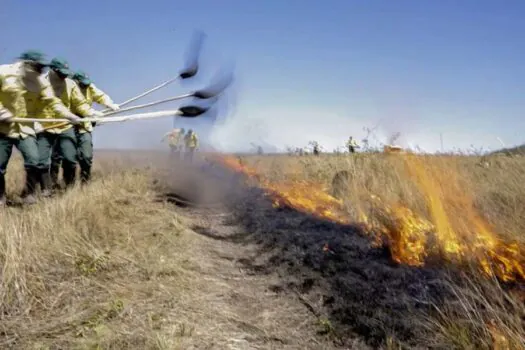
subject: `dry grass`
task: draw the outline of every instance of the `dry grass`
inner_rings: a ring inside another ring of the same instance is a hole
[[[191,242],[182,220],[167,204],[157,202],[150,186],[151,179],[147,171],[137,171],[109,161],[96,164],[94,184],[85,188],[76,188],[62,196],[45,201],[29,208],[9,208],[1,214],[0,241],[0,260],[2,264],[0,299],[2,333],[0,348],[45,349],[49,348],[110,349],[170,349],[185,348],[185,340],[192,331],[187,317],[176,312],[177,306],[192,295],[191,280],[195,278],[188,269],[187,254],[178,254],[188,250]],[[11,192],[19,192],[21,187],[21,162],[17,156],[8,168],[8,184]]]
[[[157,167],[165,165],[165,155],[148,153],[131,155],[118,152],[96,156],[93,182],[85,188],[78,187],[54,198],[44,200],[31,207],[8,207],[1,214],[0,260],[2,264],[0,295],[0,349],[239,349],[254,346],[258,348],[297,348],[310,348],[310,339],[316,337],[311,316],[301,305],[286,297],[268,295],[266,277],[250,276],[232,263],[243,254],[243,249],[196,234],[190,227],[195,224],[202,225],[203,218],[186,217],[172,204],[159,200],[158,186],[153,183],[162,174]],[[8,167],[9,199],[16,199],[23,186],[22,161],[17,153]],[[322,349],[331,347],[316,346],[313,339],[311,347]],[[281,343],[282,338],[291,344]]]
[[[187,307],[204,283],[188,259],[194,237],[186,234],[185,222],[168,204],[156,201],[156,195],[151,186],[151,172],[147,169],[135,170],[124,162],[115,164],[114,158],[97,160],[93,183],[85,188],[76,188],[60,197],[51,199],[29,208],[9,208],[1,214],[0,257],[2,264],[0,299],[1,330],[0,347],[32,349],[63,348],[96,349],[184,349],[206,339],[193,328],[205,314]],[[402,203],[423,217],[431,218],[428,203],[421,191],[411,179],[410,169],[399,156],[359,155],[352,156],[308,157],[245,157],[244,160],[275,181],[305,179],[325,185],[329,191],[336,171],[345,170],[351,174],[345,206],[354,220],[359,220],[358,208],[368,211],[367,194],[377,194],[388,204]],[[453,285],[461,303],[452,302],[436,306],[436,313],[420,320],[435,334],[422,347],[469,349],[478,348],[524,349],[525,337],[524,323],[525,308],[517,296],[502,288],[497,281],[478,276],[470,279],[466,285]],[[525,172],[525,157],[492,157],[489,166],[481,166],[479,157],[427,157],[422,161],[428,173],[435,174],[441,189],[450,198],[461,198],[445,202],[447,213],[461,213],[467,200],[464,194],[472,195],[473,207],[485,217],[499,234],[523,241],[525,229],[525,187],[522,179]],[[18,156],[11,162],[8,172],[9,197],[14,197],[22,188],[21,163]],[[388,348],[399,348],[394,336],[385,342]],[[461,227],[462,215],[455,215],[454,219]]]
[[[430,202],[424,193],[439,197],[450,222],[460,236],[476,235],[471,226],[480,220],[485,220],[489,228],[499,236],[525,242],[525,216],[523,176],[525,172],[525,158],[501,156],[484,157],[448,156],[422,156],[413,161],[398,155],[374,154],[357,154],[352,156],[277,156],[269,157],[253,156],[243,157],[242,161],[276,182],[293,179],[305,180],[324,185],[326,191],[331,191],[334,174],[344,170],[350,173],[343,198],[349,215],[355,221],[360,221],[359,212],[365,212],[372,221],[385,221],[385,212],[376,210],[368,199],[370,194],[378,195],[389,207],[400,204],[432,222],[437,220],[432,215]],[[498,281],[482,276],[474,270],[461,286],[451,281],[441,281],[451,286],[458,298],[435,306],[435,313],[416,320],[424,323],[435,336],[423,340],[422,347],[471,349],[476,348],[525,349],[525,308],[523,302],[523,290],[503,288]]]

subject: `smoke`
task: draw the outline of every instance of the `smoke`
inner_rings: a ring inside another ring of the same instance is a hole
[[[252,143],[273,148],[280,151],[284,151],[289,147],[304,147],[311,141],[318,141],[328,152],[344,145],[350,134],[359,140],[365,134],[362,128],[366,121],[353,118],[338,112],[329,112],[320,108],[298,107],[285,107],[277,106],[273,107],[250,108],[250,112],[241,110],[232,115],[214,128],[211,137],[211,143],[218,149],[229,152],[236,152],[248,150],[253,148]]]
[[[323,150],[328,152],[344,147],[350,135],[360,143],[367,136],[372,147],[381,145],[388,142],[392,135],[399,134],[395,142],[405,147],[418,142],[410,135],[415,135],[421,126],[418,117],[418,111],[408,98],[400,99],[395,96],[385,95],[370,107],[357,106],[356,108],[332,105],[319,101],[315,103],[308,101],[302,104],[293,103],[287,104],[265,104],[261,101],[248,101],[227,112],[214,127],[210,136],[210,142],[214,147],[227,152],[238,152],[252,150],[254,145],[261,145],[266,152],[279,151],[285,151],[289,148],[306,147],[310,141],[318,141]],[[371,133],[367,132],[367,128],[374,129]],[[272,99],[279,101],[283,99]]]

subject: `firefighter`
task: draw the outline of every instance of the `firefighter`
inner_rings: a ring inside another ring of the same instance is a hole
[[[194,132],[191,128],[185,136],[184,135],[185,155],[185,160],[189,160],[191,162],[193,159],[194,153],[197,148],[198,148],[199,142],[198,138],[195,132]]]
[[[360,147],[352,136],[351,135],[346,143],[346,145],[348,149],[349,153],[355,153],[356,149]]]
[[[320,146],[318,142],[314,141],[313,143],[312,141],[313,153],[316,157],[317,156],[320,154]]]
[[[46,169],[43,173],[41,179],[41,185],[44,195],[50,195],[53,184],[50,169],[52,152],[54,147],[58,147],[57,151],[62,159],[63,176],[66,187],[70,187],[75,184],[76,176],[76,166],[78,161],[77,148],[77,140],[74,127],[71,123],[46,123],[46,128],[38,134],[39,160],[39,165],[41,169]],[[49,63],[50,70],[45,77],[46,81],[50,84],[55,94],[71,112],[81,117],[103,117],[102,113],[93,109],[84,96],[76,82],[69,78],[71,72],[67,61],[60,58],[55,58]],[[56,118],[56,113],[49,111],[45,117],[48,118]],[[82,123],[79,117],[75,125],[80,126]]]
[[[84,122],[80,125],[75,127],[75,132],[77,144],[77,151],[78,161],[80,168],[80,172],[81,182],[85,184],[91,179],[91,171],[93,159],[93,148],[92,133],[95,123],[88,122]],[[109,108],[115,112],[120,109],[107,94],[96,86],[85,72],[79,70],[72,76],[72,80],[77,83],[81,92],[89,106],[93,106],[93,102]],[[58,143],[56,143],[52,151],[50,172],[51,170],[51,178],[54,187],[58,187],[58,175],[62,160],[62,156],[59,150]]]
[[[71,123],[77,123],[81,119],[69,111],[56,96],[47,81],[42,75],[44,69],[48,66],[43,53],[33,50],[24,52],[19,58],[19,62],[0,66],[0,197],[0,205],[5,205],[5,175],[8,163],[14,146],[20,151],[24,160],[24,166],[26,173],[25,186],[22,195],[23,203],[30,204],[37,202],[34,196],[36,187],[39,181],[42,171],[39,167],[39,155],[37,138],[35,130],[35,123],[28,123],[8,122],[12,117],[23,118],[27,117],[42,118],[47,110],[62,118],[69,119]]]
[[[165,134],[161,140],[161,142],[163,142],[167,139],[168,140],[168,144],[170,148],[170,153],[172,157],[177,156],[180,158],[180,156],[182,149],[183,144],[182,143],[185,131],[184,127],[180,129],[176,128]]]

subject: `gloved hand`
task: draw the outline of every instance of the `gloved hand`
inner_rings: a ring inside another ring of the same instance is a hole
[[[108,106],[112,111],[116,111],[120,110],[120,106],[118,104],[112,103],[113,104],[109,104]]]
[[[0,109],[0,121],[3,122],[8,122],[14,117],[12,113],[8,110],[4,108],[5,109]]]
[[[76,115],[72,113],[69,113],[69,115],[67,117],[73,125],[78,125],[82,123],[82,118],[81,118]]]
[[[37,122],[34,122],[34,129],[36,133],[40,133],[40,132],[44,131],[44,129],[41,123]]]
[[[94,110],[93,110],[91,114],[91,117],[99,118],[104,117],[104,113],[100,111]]]

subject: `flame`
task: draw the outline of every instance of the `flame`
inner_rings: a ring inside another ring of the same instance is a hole
[[[504,350],[511,349],[511,346],[509,341],[502,331],[496,326],[494,321],[492,320],[488,322],[487,327],[489,331],[493,343],[492,344],[493,349],[498,350]]]
[[[259,185],[264,188],[273,199],[273,203],[274,207],[287,206],[308,214],[342,224],[350,224],[351,220],[343,209],[343,202],[327,194],[323,187],[306,181],[291,181],[280,183],[273,183],[264,178],[253,169],[243,164],[236,158],[229,156],[220,158],[221,162],[230,168],[243,173],[258,181]]]
[[[455,171],[447,172],[446,177],[437,177],[438,172],[431,173],[427,172],[420,159],[411,154],[404,159],[412,179],[425,195],[432,217],[432,221],[435,226],[434,231],[437,242],[432,248],[440,251],[442,257],[452,261],[476,261],[484,273],[490,276],[494,275],[504,281],[509,281],[517,279],[525,279],[525,256],[520,245],[516,242],[505,242],[495,234],[493,229],[488,222],[479,215],[475,209],[474,201],[462,187]],[[454,223],[445,209],[445,203],[453,208],[456,214]],[[440,179],[446,179],[445,183],[440,183]],[[447,190],[454,193],[447,194]]]
[[[388,205],[378,196],[371,194],[367,199],[371,204],[376,214],[373,220],[358,206],[358,213],[363,229],[373,237],[373,245],[387,244],[390,250],[392,257],[396,262],[421,267],[429,256],[438,256],[447,261],[461,263],[474,262],[481,272],[488,276],[495,276],[504,281],[525,280],[525,257],[522,246],[516,242],[504,242],[475,210],[473,200],[462,191],[457,176],[452,172],[446,174],[446,183],[439,183],[442,178],[428,172],[417,155],[405,154],[403,158],[410,177],[425,196],[431,217],[430,221],[417,215],[407,207],[400,205]],[[219,160],[229,168],[243,173],[256,180],[272,199],[274,207],[287,206],[316,217],[343,224],[352,223],[342,201],[330,196],[322,186],[302,180],[279,182],[272,182],[234,157],[222,156]],[[454,208],[456,215],[451,219],[446,208]],[[453,195],[447,195],[447,191],[453,191]]]

